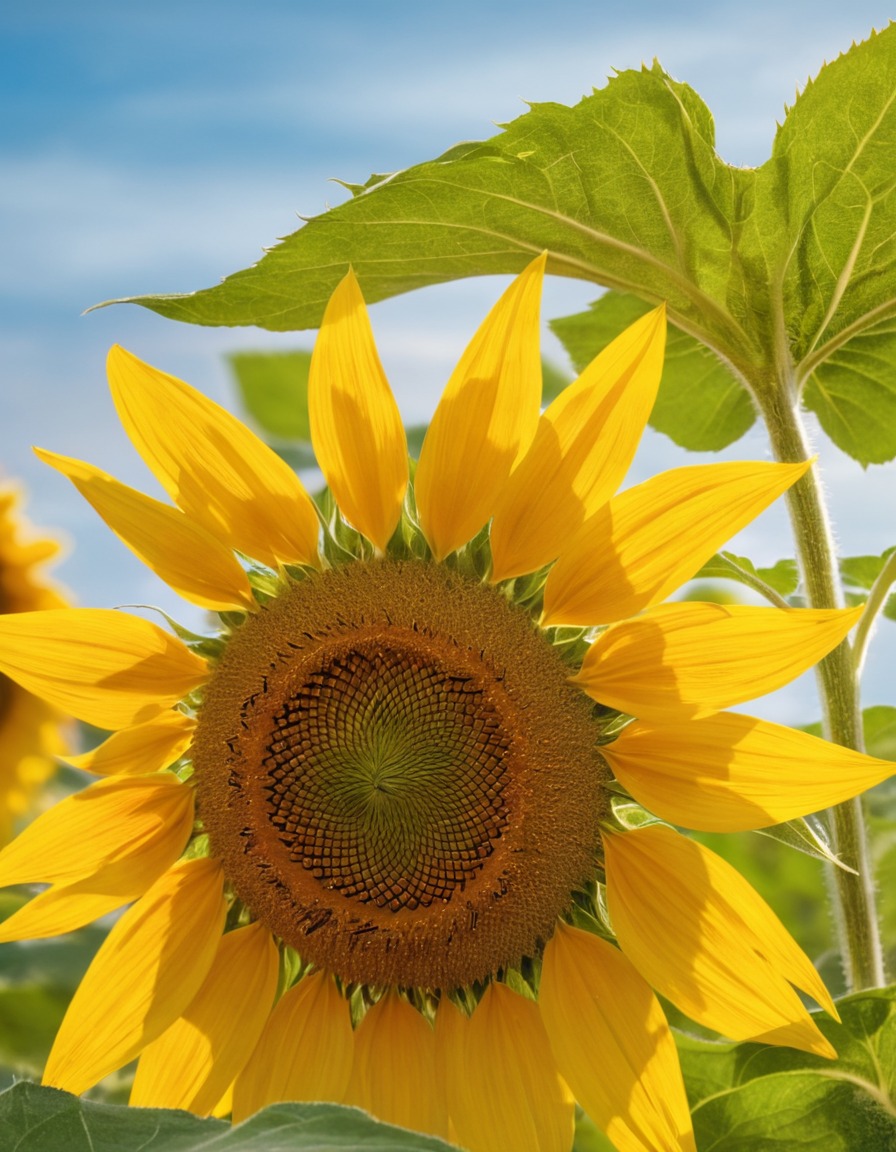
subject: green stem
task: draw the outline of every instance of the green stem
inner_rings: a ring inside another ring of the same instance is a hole
[[[860,797],[827,810],[835,854],[857,874],[833,868],[832,894],[847,985],[852,990],[882,986],[885,981],[870,855]],[[788,491],[788,505],[796,546],[797,558],[809,605],[815,608],[842,607],[843,599],[832,535],[819,479],[814,467]],[[822,704],[825,735],[831,741],[859,751],[864,750],[858,678],[852,649],[846,640],[817,665],[816,672]],[[781,462],[800,462],[811,458],[794,390],[788,382],[776,381],[756,393],[768,427],[774,456]]]
[[[861,676],[862,669],[872,628],[879,614],[885,607],[890,589],[896,581],[896,552],[892,552],[871,588],[864,611],[855,632],[853,650],[857,676]]]

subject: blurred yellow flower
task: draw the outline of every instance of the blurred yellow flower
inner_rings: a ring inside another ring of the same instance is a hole
[[[28,811],[38,787],[55,772],[57,755],[66,747],[59,712],[0,672],[0,845],[9,842],[16,824]],[[65,607],[65,601],[39,569],[59,552],[57,542],[34,532],[20,512],[20,492],[9,483],[0,485],[0,614]]]
[[[330,491],[317,508],[289,467],[236,419],[184,384],[115,347],[108,358],[112,393],[127,434],[174,503],[156,502],[75,458],[39,453],[72,481],[126,545],[186,599],[220,614],[216,636],[183,640],[136,616],[104,610],[51,610],[0,621],[0,666],[19,683],[114,735],[75,763],[106,777],[46,814],[0,855],[0,883],[43,882],[52,886],[0,926],[0,941],[64,932],[131,901],[89,968],[60,1027],[44,1081],[77,1093],[139,1056],[131,1103],[245,1117],[271,1101],[320,1099],[361,1105],[384,1119],[455,1140],[473,1152],[569,1152],[577,1100],[621,1150],[695,1149],[673,1037],[653,987],[711,1029],[834,1056],[792,986],[836,1011],[815,969],[767,906],[725,861],[671,828],[760,828],[839,801],[886,777],[892,766],[724,708],[779,688],[843,641],[857,613],[660,602],[806,471],[804,464],[724,463],[677,469],[618,494],[654,401],[663,363],[665,322],[662,308],[633,324],[540,414],[539,304],[544,257],[513,281],[475,336],[447,385],[410,480],[406,440],[354,275],[348,273],[329,303],[314,353],[309,388],[312,441]]]

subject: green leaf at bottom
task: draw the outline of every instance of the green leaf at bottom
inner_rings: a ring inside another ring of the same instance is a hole
[[[201,1119],[184,1112],[100,1104],[53,1089],[22,1082],[0,1094],[0,1148],[17,1152],[144,1152],[361,1152],[370,1148],[384,1152],[450,1152],[450,1146],[441,1141],[376,1121],[361,1110],[328,1104],[283,1104],[270,1106],[237,1127],[216,1119]]]
[[[838,1060],[831,1061],[791,1049],[752,1044],[722,1044],[680,1037],[680,1056],[691,1103],[698,1149],[722,1152],[896,1152],[896,987],[857,994],[837,1002],[842,1024],[818,1014],[816,1022],[838,1051]]]

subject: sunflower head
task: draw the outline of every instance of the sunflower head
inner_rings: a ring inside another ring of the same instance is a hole
[[[172,501],[151,500],[83,461],[39,453],[69,478],[125,543],[184,598],[217,614],[214,635],[172,634],[139,617],[95,610],[38,612],[0,623],[0,665],[20,683],[114,734],[75,762],[106,777],[49,813],[0,856],[0,883],[44,881],[52,886],[0,927],[0,940],[65,931],[131,901],[79,987],[50,1055],[45,1081],[78,1092],[139,1055],[132,1102],[245,1115],[279,1098],[349,1101],[411,1128],[456,1138],[472,1152],[569,1150],[577,1099],[621,1149],[694,1149],[673,1039],[651,984],[703,1023],[735,1038],[758,1037],[832,1055],[792,986],[834,1008],[813,967],[766,906],[726,863],[669,825],[722,829],[766,826],[846,797],[887,774],[889,766],[723,709],[787,683],[843,639],[856,613],[660,602],[804,472],[807,464],[732,463],[681,468],[619,493],[655,398],[663,362],[665,314],[656,308],[622,334],[542,413],[537,314],[544,256],[509,285],[450,376],[417,461],[412,462],[355,277],[349,272],[328,304],[308,382],[312,438],[328,490],[314,502],[285,463],[231,416],[189,387],[116,348],[108,360],[113,397],[126,431]]]

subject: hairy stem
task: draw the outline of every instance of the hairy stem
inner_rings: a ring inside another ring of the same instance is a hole
[[[872,868],[861,799],[857,797],[826,812],[836,853],[856,874],[833,868],[832,894],[847,985],[852,990],[884,985],[883,959],[876,908]],[[797,559],[809,604],[815,608],[842,607],[843,599],[832,535],[820,483],[814,467],[788,491],[788,505],[796,546]],[[859,751],[864,750],[858,680],[852,648],[846,640],[817,665],[816,672],[822,704],[825,735],[831,741]],[[798,462],[811,458],[794,390],[778,381],[756,393],[768,427],[773,453],[780,462]]]

